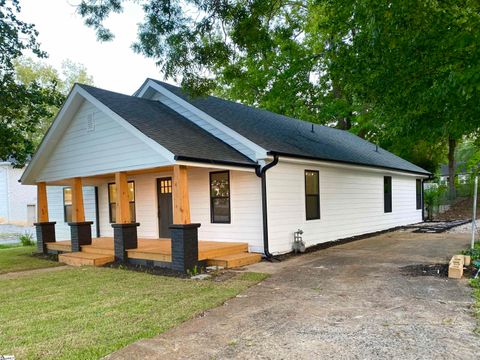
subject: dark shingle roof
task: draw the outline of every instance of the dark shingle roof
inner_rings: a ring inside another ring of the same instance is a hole
[[[455,174],[467,174],[470,172],[467,170],[467,166],[466,162],[462,161],[455,164]],[[441,176],[449,176],[449,168],[448,164],[442,164],[440,165],[440,169],[439,171]]]
[[[179,158],[184,160],[191,159],[205,160],[207,162],[229,163],[241,165],[255,165],[255,163],[236,150],[202,129],[165,105],[159,102],[117,93],[85,85],[79,85],[90,94],[132,125],[144,134],[166,148]]]
[[[312,132],[312,124],[307,122],[211,96],[191,98],[178,87],[167,83],[151,79],[222,123],[270,152],[300,157],[356,164],[393,169],[416,173],[429,174],[429,172],[381,148],[349,132],[320,125],[314,125],[314,132]]]

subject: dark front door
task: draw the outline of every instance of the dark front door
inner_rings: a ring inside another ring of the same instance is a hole
[[[157,185],[158,207],[159,231],[159,238],[170,238],[170,231],[169,227],[172,223],[173,218],[172,201],[172,177],[162,178],[157,179]]]

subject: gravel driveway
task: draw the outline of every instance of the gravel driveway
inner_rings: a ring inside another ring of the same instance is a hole
[[[307,254],[274,264],[262,263],[251,266],[250,270],[274,272],[270,278],[227,303],[154,338],[140,341],[110,355],[110,359],[371,359],[473,359],[480,346],[480,337],[473,332],[476,324],[471,312],[472,296],[466,280],[453,280],[438,277],[405,275],[401,268],[408,265],[444,262],[468,244],[469,235],[464,233],[416,234],[405,231],[397,231]]]

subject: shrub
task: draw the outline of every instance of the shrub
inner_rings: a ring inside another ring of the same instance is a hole
[[[444,196],[446,193],[446,188],[442,184],[437,186],[433,186],[429,188],[424,191],[424,201],[428,216],[428,220],[432,220],[434,211],[436,211],[438,207],[442,201]]]
[[[480,242],[476,242],[473,249],[471,248],[469,248],[463,251],[462,252],[463,255],[470,255],[472,261],[480,259]]]
[[[22,245],[23,246],[30,246],[34,245],[33,235],[30,233],[25,233],[21,235],[20,238],[19,238]]]

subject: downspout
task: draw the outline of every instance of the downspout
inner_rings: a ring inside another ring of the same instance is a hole
[[[263,232],[264,254],[267,259],[272,259],[273,255],[269,251],[268,226],[268,215],[267,198],[266,175],[266,171],[271,168],[277,164],[279,159],[277,154],[273,154],[273,161],[263,167],[259,166],[256,167],[256,175],[261,178],[262,205],[263,228]]]

